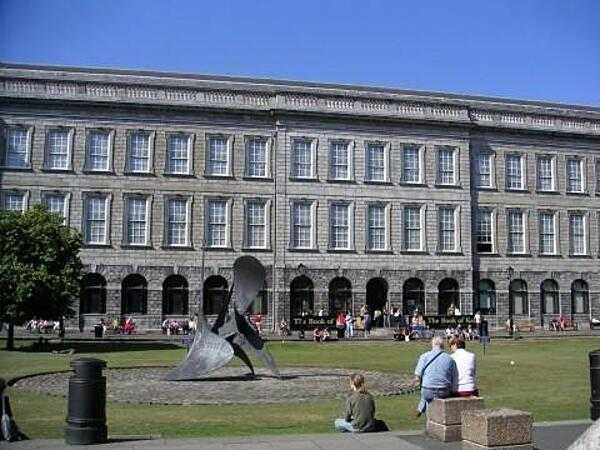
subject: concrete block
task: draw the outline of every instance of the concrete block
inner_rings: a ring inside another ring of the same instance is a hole
[[[534,446],[530,443],[526,444],[520,444],[501,446],[495,446],[491,447],[475,443],[467,440],[463,440],[461,448],[463,450],[534,450]]]
[[[426,428],[426,434],[435,439],[445,442],[455,442],[461,440],[461,424],[453,425],[444,425],[427,419]]]
[[[532,430],[533,418],[531,414],[527,412],[509,409],[484,409],[480,410],[470,410],[462,412],[462,439],[470,441],[482,445],[490,447],[504,446],[520,444],[530,444],[532,441]]]
[[[456,398],[439,399],[435,399],[428,405],[427,412],[428,419],[443,425],[454,425],[461,424],[461,411],[484,409],[484,399],[479,397],[454,397]]]

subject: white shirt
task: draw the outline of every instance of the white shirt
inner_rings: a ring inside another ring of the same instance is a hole
[[[458,392],[472,391],[476,389],[476,365],[475,354],[462,349],[457,349],[451,356],[456,363],[458,371]]]

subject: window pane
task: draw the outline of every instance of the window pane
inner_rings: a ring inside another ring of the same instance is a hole
[[[148,133],[132,133],[130,139],[129,159],[128,163],[130,172],[146,173],[150,171],[149,162],[150,164],[149,143],[150,138]]]
[[[207,173],[210,175],[228,175],[228,152],[227,139],[224,137],[216,137],[210,137],[208,141],[208,152]]]
[[[492,221],[492,212],[481,208],[478,212],[476,226],[477,224],[477,251],[483,253],[489,253],[493,251]]]
[[[189,140],[187,136],[177,135],[170,135],[168,141],[168,172],[175,174],[189,174],[188,165],[188,144]]]
[[[23,129],[10,129],[8,132],[7,141],[7,145],[4,164],[10,167],[25,167],[28,165],[27,156],[27,131]]]
[[[570,245],[571,253],[575,255],[583,255],[586,253],[585,236],[585,222],[583,214],[571,214],[569,217],[570,241]]]
[[[554,187],[553,169],[552,158],[548,157],[539,157],[538,160],[538,186],[540,190],[545,191],[552,191]]]
[[[65,220],[65,194],[49,194],[44,197],[44,202],[48,210],[52,213],[57,214]]]
[[[127,243],[141,245],[146,244],[146,206],[147,202],[145,198],[128,198],[127,213],[128,213],[127,220]]]
[[[93,244],[102,244],[106,243],[106,197],[89,197],[87,200],[87,211],[86,242]]]
[[[349,205],[343,204],[332,204],[330,210],[330,218],[331,240],[331,248],[338,249],[349,249]]]
[[[507,155],[506,160],[506,187],[509,189],[524,189],[522,167],[522,158],[520,155],[516,155]]]
[[[419,207],[408,207],[404,209],[404,230],[405,246],[406,250],[419,251],[422,249],[421,238],[421,211]]]
[[[51,130],[48,134],[47,167],[51,169],[68,169],[68,142],[69,134],[67,131],[59,130]]]
[[[555,241],[554,218],[554,214],[550,213],[541,213],[540,216],[540,252],[543,254],[555,254]]]
[[[266,226],[265,221],[265,202],[248,202],[246,210],[247,216],[246,220],[247,222],[247,243],[249,247],[256,247],[263,248],[266,246],[265,235]]]
[[[408,183],[420,183],[420,169],[419,152],[419,148],[415,146],[405,146],[403,154],[403,180]]]
[[[440,148],[438,151],[438,180],[440,184],[454,184],[455,182],[454,152],[454,150],[450,148]]]
[[[520,211],[509,211],[508,216],[509,240],[508,245],[510,253],[525,253],[524,231],[523,223],[524,213]]]
[[[302,178],[308,178],[312,177],[312,154],[311,143],[306,140],[295,140],[293,144],[293,173],[295,177]]]
[[[368,248],[372,250],[386,250],[386,231],[385,208],[383,205],[371,205],[368,209]]]
[[[488,154],[479,154],[477,162],[478,178],[479,186],[482,187],[491,187],[491,161],[492,155]]]
[[[248,165],[247,170],[247,175],[253,177],[266,177],[266,141],[262,139],[250,139],[247,144],[247,161]]]
[[[167,244],[174,246],[184,246],[188,244],[187,239],[187,199],[169,199],[168,204]]]
[[[440,208],[439,213],[440,251],[454,251],[456,247],[455,238],[455,212],[453,208]]]
[[[308,203],[294,203],[292,209],[293,230],[292,231],[293,236],[292,241],[293,248],[311,248],[312,223],[311,216],[311,205]]]
[[[582,169],[582,161],[575,159],[568,159],[567,162],[567,190],[570,192],[583,192]]]
[[[208,245],[212,247],[226,247],[227,243],[226,235],[227,223],[227,202],[223,200],[212,200],[208,202]]]
[[[374,181],[385,181],[385,156],[384,158],[385,151],[384,146],[380,144],[368,144],[367,149],[367,175],[369,180]]]
[[[24,204],[25,194],[18,192],[3,192],[3,209],[10,211],[17,211],[22,212],[24,209]]]
[[[349,167],[348,162],[349,158],[348,149],[348,144],[345,142],[332,142],[330,150],[331,155],[330,159],[331,169],[331,175],[332,179],[349,179]]]
[[[88,170],[97,171],[104,171],[109,170],[109,134],[105,132],[93,132],[89,134],[88,155]]]

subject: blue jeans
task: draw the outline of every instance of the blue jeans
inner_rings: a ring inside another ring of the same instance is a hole
[[[450,395],[450,388],[435,388],[421,387],[421,398],[417,407],[417,410],[421,413],[425,412],[429,403],[436,398],[448,398]]]
[[[334,426],[335,430],[341,432],[357,432],[358,430],[352,426],[352,424],[344,419],[335,419]]]

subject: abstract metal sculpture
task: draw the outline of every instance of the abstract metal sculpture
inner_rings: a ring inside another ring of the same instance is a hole
[[[261,263],[255,258],[248,256],[244,256],[237,259],[234,264],[234,280],[226,300],[211,329],[203,315],[199,314],[198,328],[193,342],[188,351],[184,360],[174,369],[167,374],[166,379],[172,381],[194,379],[225,366],[231,360],[234,355],[240,358],[248,367],[254,377],[254,367],[246,352],[253,351],[256,355],[275,376],[281,377],[273,358],[266,348],[263,341],[258,332],[246,317],[247,311],[264,285],[265,271]]]

